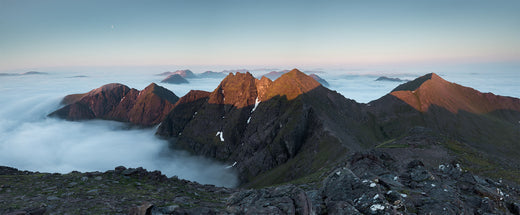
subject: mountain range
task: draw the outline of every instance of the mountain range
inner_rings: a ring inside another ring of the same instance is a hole
[[[103,119],[120,121],[142,126],[150,126],[158,124],[170,111],[179,98],[172,92],[154,83],[151,84],[141,91],[126,86],[121,84],[114,83],[108,84],[84,94],[74,94],[66,96],[62,101],[65,106],[48,115],[71,120]]]
[[[212,92],[193,90],[180,98],[162,87],[152,84],[140,92],[119,84],[109,84],[88,93],[65,96],[63,102],[66,106],[49,115],[72,120],[80,120],[97,118],[122,121],[145,126],[158,125],[157,135],[168,140],[171,146],[227,163],[238,172],[241,187],[258,188],[283,184],[298,184],[309,190],[307,195],[316,210],[340,213],[348,211],[356,211],[366,213],[382,213],[391,209],[403,212],[407,207],[397,207],[396,201],[406,201],[402,196],[390,202],[391,192],[398,189],[401,194],[414,195],[417,191],[416,201],[430,201],[430,205],[413,201],[405,203],[420,211],[443,212],[434,205],[444,205],[442,199],[432,199],[423,196],[439,196],[433,188],[427,190],[423,187],[441,183],[445,192],[451,190],[457,194],[453,201],[471,201],[466,205],[454,206],[450,210],[454,213],[465,208],[480,207],[485,198],[493,202],[490,211],[494,213],[503,209],[515,214],[515,206],[504,201],[500,196],[490,200],[490,194],[477,186],[469,192],[464,186],[468,186],[460,174],[441,172],[450,165],[457,171],[466,171],[495,180],[504,180],[517,186],[520,182],[520,160],[518,156],[520,152],[520,99],[485,93],[447,81],[434,73],[428,74],[400,85],[386,95],[367,104],[359,103],[325,87],[313,78],[294,68],[273,81],[265,76],[258,80],[247,72],[227,75]],[[361,204],[361,200],[345,200],[355,196],[362,198],[361,177],[371,185],[382,184],[389,193],[376,193],[387,197],[382,204],[371,202],[369,206]],[[349,196],[339,193],[345,186],[354,194]],[[512,201],[518,201],[519,194],[510,193]],[[323,190],[316,194],[308,193],[318,188]]]

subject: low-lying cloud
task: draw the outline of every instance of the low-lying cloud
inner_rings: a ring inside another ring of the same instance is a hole
[[[75,122],[46,117],[47,114],[58,108],[61,98],[72,91],[76,93],[87,92],[79,89],[98,81],[90,79],[88,83],[83,83],[85,78],[78,80],[78,84],[63,82],[61,77],[7,77],[11,80],[1,79],[0,92],[0,100],[2,104],[0,111],[0,165],[10,166],[24,170],[66,173],[74,170],[81,171],[105,171],[121,165],[128,167],[143,167],[149,170],[159,170],[168,177],[175,176],[205,184],[212,184],[222,186],[235,186],[237,182],[237,176],[232,170],[226,168],[227,164],[217,162],[206,158],[190,155],[186,152],[169,149],[167,141],[159,139],[154,134],[156,129],[129,129],[122,123],[112,121],[98,120]],[[98,83],[97,87],[106,83]]]
[[[120,165],[128,167],[143,167],[149,170],[159,170],[170,177],[175,175],[181,178],[195,181],[205,184],[211,184],[223,186],[234,186],[237,182],[236,174],[225,167],[232,164],[220,163],[209,159],[190,155],[182,151],[169,150],[167,141],[159,139],[154,134],[156,129],[127,129],[123,123],[99,120],[75,122],[45,117],[51,112],[59,108],[59,102],[67,94],[82,93],[109,83],[121,83],[140,90],[154,82],[169,89],[180,97],[192,89],[211,91],[219,85],[220,79],[191,79],[190,84],[178,85],[159,83],[163,77],[155,76],[163,70],[155,70],[135,72],[115,71],[108,72],[104,70],[94,71],[83,70],[74,72],[62,71],[58,72],[46,71],[48,75],[34,76],[0,76],[0,164],[26,170],[45,172],[55,172],[66,173],[74,170],[81,171],[106,171]],[[330,88],[337,91],[346,97],[364,103],[377,99],[389,92],[401,83],[374,81],[378,75],[359,75],[353,74],[345,75],[328,72],[320,75],[330,83]],[[448,80],[485,91],[491,91],[498,95],[520,96],[517,89],[519,77],[518,72],[494,73],[446,73],[439,74]],[[418,76],[408,75],[395,75],[391,76],[410,80],[426,73],[418,72]],[[70,78],[80,76],[82,78]]]

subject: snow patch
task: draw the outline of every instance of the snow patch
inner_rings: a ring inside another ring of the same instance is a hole
[[[378,198],[379,198],[379,194],[376,194],[373,198],[374,200]]]
[[[404,198],[408,197],[407,196],[407,194],[399,194]]]
[[[398,179],[398,176],[396,176],[392,179],[395,181],[399,180]]]
[[[247,121],[247,124],[249,124],[251,119],[251,117],[250,115]]]
[[[335,174],[339,176],[341,175],[341,171],[337,171]]]
[[[220,139],[223,143],[224,141],[223,132],[222,131],[218,131],[216,134],[216,136],[220,136]]]
[[[373,182],[369,185],[371,188],[376,187],[376,183],[373,183]]]
[[[457,162],[456,167],[459,171],[460,172],[462,172],[462,169],[460,164],[458,163]]]
[[[255,105],[251,111],[252,114],[256,109],[260,103],[261,102],[258,97],[257,97],[255,101]]]
[[[375,204],[371,206],[370,209],[370,210],[374,212],[380,210],[384,210],[385,208],[385,206],[380,204]]]
[[[433,187],[437,186],[435,184],[431,184],[432,188]]]
[[[236,166],[237,162],[236,160],[232,165],[225,167],[227,169],[231,168],[235,166]]]

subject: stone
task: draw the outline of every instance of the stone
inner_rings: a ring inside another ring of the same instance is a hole
[[[144,202],[143,204],[137,207],[131,208],[129,212],[129,215],[150,215],[153,207],[153,204],[152,204],[148,202]]]
[[[267,188],[256,190],[246,190],[235,193],[228,199],[226,211],[233,213],[263,214],[267,213],[274,214],[312,214],[312,205],[305,192],[301,189],[293,185],[283,185],[273,188]]]
[[[61,199],[61,198],[54,196],[48,196],[46,199],[50,201],[62,200]]]
[[[139,170],[132,168],[131,168],[124,170],[122,173],[123,175],[128,176],[132,175],[139,172],[137,171]]]

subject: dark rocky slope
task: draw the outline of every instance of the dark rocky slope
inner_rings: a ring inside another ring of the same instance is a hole
[[[293,70],[274,81],[264,77],[258,80],[248,73],[229,74],[212,93],[196,91],[190,92],[177,103],[175,107],[158,128],[157,134],[171,139],[174,146],[191,151],[193,153],[215,158],[227,162],[239,171],[242,183],[250,182],[250,186],[264,185],[289,181],[322,169],[333,163],[348,150],[358,150],[364,148],[376,138],[362,123],[369,121],[368,115],[363,111],[364,106],[344,97],[337,93],[326,88],[310,77],[297,70]]]
[[[324,179],[311,182],[298,181],[293,184],[280,185],[259,189],[231,189],[199,184],[175,178],[168,178],[157,171],[149,172],[141,168],[136,169],[120,167],[103,173],[99,172],[58,174],[28,172],[0,166],[0,214],[82,214],[86,213],[105,214],[520,214],[520,187],[516,184],[474,175],[467,171],[466,167],[456,162],[448,162],[433,166],[420,159],[401,160],[402,155],[392,152],[390,148],[382,148],[367,152],[353,153],[341,158],[342,162],[329,171],[322,173]],[[415,148],[411,152],[418,152],[425,149]],[[420,136],[432,141],[431,136]]]
[[[131,123],[136,125],[149,126],[159,124],[173,107],[174,104],[179,98],[170,91],[153,83],[141,91],[119,84],[108,84],[84,94],[75,94],[66,96],[62,101],[65,106],[54,112],[48,115],[63,118],[69,120],[77,120],[100,119],[114,120]]]
[[[478,172],[518,180],[520,161],[517,156],[520,152],[520,145],[518,141],[520,137],[519,126],[520,116],[520,99],[495,95],[491,93],[482,93],[473,89],[449,82],[434,74],[428,74],[399,86],[390,93],[377,100],[370,102],[370,110],[378,120],[376,129],[382,131],[383,135],[389,140],[407,135],[407,131],[415,126],[421,126],[429,128],[435,132],[446,136],[448,140],[444,142],[445,147],[450,148]]]

